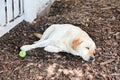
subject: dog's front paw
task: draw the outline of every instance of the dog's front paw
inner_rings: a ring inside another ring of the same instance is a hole
[[[31,45],[25,45],[20,48],[20,49],[24,51],[27,51],[31,49],[30,46]]]

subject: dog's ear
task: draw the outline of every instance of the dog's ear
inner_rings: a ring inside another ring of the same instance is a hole
[[[78,38],[74,39],[73,40],[71,46],[73,50],[76,50],[77,46],[81,44],[83,42]]]

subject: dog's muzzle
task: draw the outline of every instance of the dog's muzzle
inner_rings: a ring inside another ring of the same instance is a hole
[[[95,58],[91,56],[90,56],[88,61],[91,62],[95,60]]]

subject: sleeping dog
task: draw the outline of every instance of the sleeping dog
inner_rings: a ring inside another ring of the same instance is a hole
[[[85,31],[84,31],[78,27],[70,24],[54,24],[52,25],[46,29],[46,31],[42,34],[44,35],[42,35],[35,33],[35,35],[39,37],[40,38],[41,38],[40,40],[35,42],[34,44],[30,45],[25,45],[21,47],[21,50],[27,51],[33,49],[40,47],[44,47],[44,50],[50,52],[58,53],[59,52],[63,52],[70,53],[74,55],[80,56],[86,61],[87,61],[91,62],[95,60],[94,57],[95,50],[96,46],[94,42]]]

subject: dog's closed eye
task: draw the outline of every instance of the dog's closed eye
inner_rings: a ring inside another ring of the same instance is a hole
[[[91,48],[87,47],[85,48],[89,50]]]

